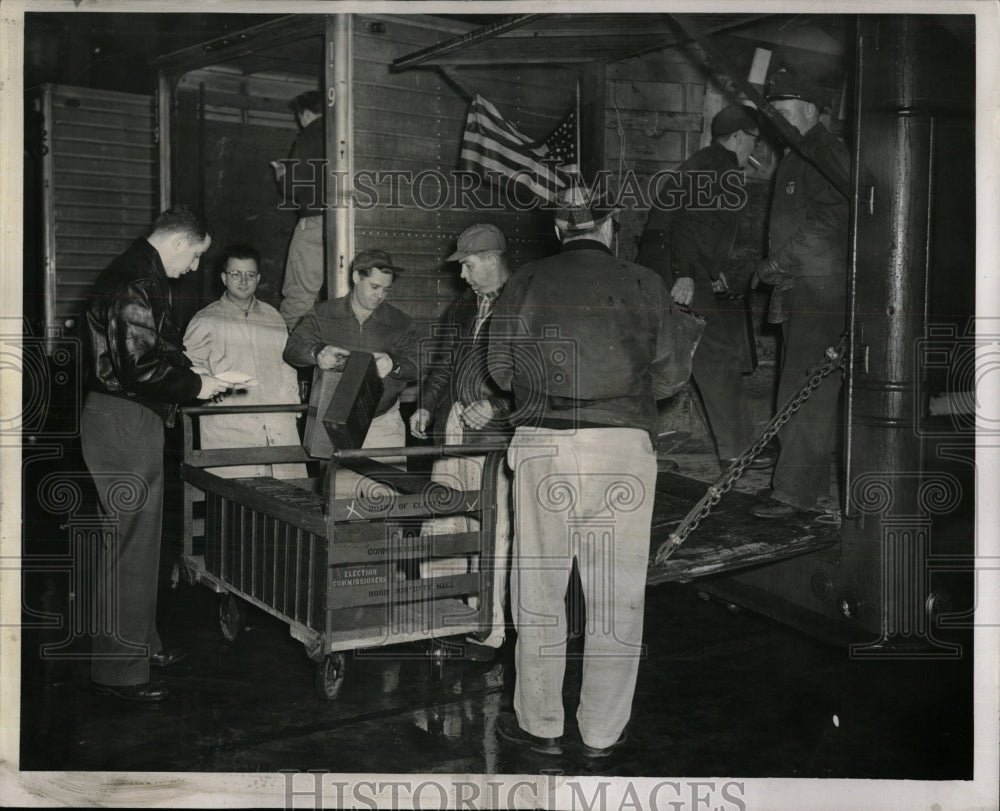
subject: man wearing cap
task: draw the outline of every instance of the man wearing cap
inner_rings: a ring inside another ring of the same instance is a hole
[[[490,376],[487,366],[487,346],[492,309],[510,277],[505,236],[495,225],[484,223],[469,226],[457,239],[457,250],[445,261],[461,263],[461,275],[470,287],[446,309],[426,360],[447,359],[444,363],[431,363],[424,371],[416,412],[409,418],[412,435],[424,440],[429,433],[437,444],[476,444],[507,443],[512,429],[508,419],[513,403],[512,395],[498,386]],[[494,558],[493,629],[482,645],[468,640],[465,652],[467,658],[489,661],[504,639],[504,613],[509,535],[507,509],[500,511],[501,528],[496,534],[496,554]],[[482,461],[481,457],[445,457],[434,462],[433,478],[471,491],[480,489]],[[479,570],[479,557],[437,558],[421,565],[421,577]],[[427,533],[478,531],[478,522],[462,516],[433,519]],[[507,504],[507,481],[502,481],[497,503]]]
[[[761,134],[754,112],[742,104],[731,104],[712,119],[713,143],[692,155],[679,169],[684,205],[675,211],[673,206],[653,206],[636,261],[656,271],[671,288],[671,297],[680,305],[691,307],[706,320],[706,328],[693,362],[692,376],[699,391],[716,443],[720,463],[726,468],[753,440],[753,428],[744,391],[743,372],[752,370],[744,311],[721,306],[714,296],[730,291],[724,270],[735,241],[739,212],[746,196],[729,200],[723,189],[744,184],[743,172]],[[766,452],[755,458],[752,468],[771,467],[775,455]],[[701,177],[710,180],[696,198],[695,189],[701,190]]]
[[[580,573],[587,614],[583,671],[577,720],[586,756],[599,759],[624,742],[642,649],[643,608],[657,465],[652,443],[657,421],[656,399],[674,394],[688,380],[696,336],[686,334],[663,281],[650,270],[612,255],[614,208],[573,188],[555,217],[562,244],[561,253],[523,266],[511,278],[496,305],[490,332],[489,369],[498,385],[513,392],[515,431],[507,457],[514,474],[515,541],[511,577],[511,606],[517,632],[514,713],[500,716],[497,733],[506,740],[546,754],[560,754],[564,722],[562,691],[568,627],[564,598],[575,558]]]
[[[325,370],[342,370],[351,350],[373,353],[379,375],[383,381],[383,392],[364,443],[365,448],[405,446],[405,427],[399,412],[398,397],[407,383],[417,379],[416,350],[417,344],[413,321],[409,316],[385,301],[400,269],[394,266],[391,258],[385,251],[370,249],[358,253],[352,264],[352,290],[347,296],[313,305],[289,336],[283,355],[285,361],[297,367],[317,366]]]
[[[769,223],[769,256],[756,271],[755,279],[773,286],[769,320],[781,324],[783,344],[778,400],[782,404],[806,382],[810,368],[823,361],[826,348],[836,344],[845,326],[847,259],[850,201],[833,184],[829,176],[848,176],[850,159],[845,145],[819,121],[826,93],[814,83],[782,69],[770,81],[767,96],[772,105],[802,136],[800,148],[811,157],[809,161],[796,150],[788,150],[777,167]],[[831,456],[835,448],[838,420],[838,402],[841,383],[839,374],[829,375],[781,431],[781,452],[773,474],[771,497],[751,510],[752,514],[763,519],[789,515],[799,509],[815,509],[819,498],[829,494]],[[789,303],[794,294],[794,312]]]

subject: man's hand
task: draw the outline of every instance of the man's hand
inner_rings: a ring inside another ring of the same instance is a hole
[[[285,166],[277,161],[270,161],[270,164],[274,172],[275,178],[278,183],[282,182],[286,174]]]
[[[316,358],[317,364],[320,369],[327,370],[338,370],[342,369],[347,358],[350,354],[350,351],[331,345],[327,345],[317,353]]]
[[[494,415],[493,407],[489,400],[483,399],[474,402],[464,407],[460,414],[461,421],[468,427],[474,430],[480,430],[486,427]]]
[[[377,371],[379,378],[385,378],[392,370],[395,364],[391,357],[385,353],[381,352],[372,353],[376,363]]]
[[[671,290],[671,296],[676,303],[683,306],[689,306],[693,300],[694,292],[694,282],[692,277],[681,277],[676,280]]]
[[[761,262],[757,267],[753,275],[751,282],[752,289],[756,289],[757,284],[762,283],[773,285],[777,285],[786,280],[787,275],[780,270],[770,258]]]
[[[208,400],[216,398],[216,396],[229,391],[233,388],[232,384],[207,374],[199,375],[201,382],[201,387],[196,399],[204,400]]]
[[[416,410],[410,418],[409,423],[410,429],[413,436],[422,440],[427,439],[426,431],[431,421],[431,415],[428,409],[421,408]]]
[[[717,277],[712,283],[712,289],[714,293],[723,293],[729,291],[728,283],[724,275],[724,273],[720,272]]]

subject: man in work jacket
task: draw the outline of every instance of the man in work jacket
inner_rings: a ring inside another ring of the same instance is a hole
[[[652,271],[611,254],[615,226],[613,209],[573,189],[555,218],[562,245],[560,254],[522,266],[510,279],[496,307],[490,333],[489,368],[498,385],[513,392],[515,407],[510,420],[516,427],[507,457],[514,474],[515,535],[510,587],[512,611],[517,632],[514,714],[503,714],[498,721],[498,734],[507,741],[547,754],[560,754],[564,722],[562,689],[568,626],[564,598],[575,558],[582,582],[589,627],[577,719],[586,756],[605,757],[625,739],[642,648],[643,609],[657,463],[651,440],[657,425],[656,399],[675,393],[688,379],[695,340],[686,334],[663,281]]]
[[[783,343],[778,399],[779,407],[807,382],[810,369],[823,361],[826,348],[837,344],[845,325],[847,259],[850,202],[818,168],[795,150],[788,150],[777,167],[769,223],[769,255],[755,273],[757,280],[773,286],[770,321],[781,324]],[[829,494],[831,459],[837,441],[841,376],[836,372],[827,377],[789,421],[780,434],[781,450],[772,478],[771,497],[750,510],[754,516],[767,519],[790,515],[798,509],[815,509],[820,498]],[[802,147],[823,166],[834,167],[847,177],[850,159],[845,145],[818,120],[826,98],[823,90],[810,81],[782,69],[770,80],[767,94],[775,109],[802,135]]]

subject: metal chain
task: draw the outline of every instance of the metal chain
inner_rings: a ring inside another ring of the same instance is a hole
[[[697,527],[743,474],[748,466],[805,402],[826,377],[842,365],[847,336],[843,333],[836,348],[831,346],[826,349],[823,362],[815,367],[806,383],[787,401],[783,407],[768,424],[763,432],[752,445],[733,461],[725,473],[713,484],[657,550],[653,564],[663,564]]]

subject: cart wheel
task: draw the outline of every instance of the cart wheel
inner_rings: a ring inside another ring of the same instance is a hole
[[[341,691],[345,678],[347,658],[344,652],[336,652],[327,655],[317,664],[315,682],[317,691],[322,698],[329,701],[335,700]]]
[[[430,642],[428,650],[428,654],[432,677],[438,682],[443,681],[444,676],[445,664],[448,657],[448,653],[445,644],[439,640],[435,639]]]
[[[220,597],[219,612],[219,619],[221,632],[227,641],[233,642],[244,627],[246,615],[245,607],[242,601],[231,593],[227,592]]]

